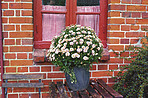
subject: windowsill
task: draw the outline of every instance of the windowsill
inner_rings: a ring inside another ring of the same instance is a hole
[[[48,49],[35,49],[34,52],[34,63],[38,65],[38,64],[42,64],[40,65],[45,64],[47,64],[45,65],[50,64],[49,61],[48,62],[46,56]],[[103,53],[102,52],[103,56],[101,57],[101,61],[106,61],[110,59],[110,55],[107,48],[104,48]]]

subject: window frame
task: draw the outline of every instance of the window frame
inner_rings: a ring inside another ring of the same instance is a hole
[[[42,0],[34,0],[33,5],[34,5],[33,9],[34,7],[34,48],[37,49],[48,49],[50,47],[51,41],[42,41],[42,13],[59,14],[65,14],[66,22],[65,21],[65,26],[68,26],[72,24],[76,24],[76,16],[79,15],[100,15],[99,18],[99,35],[98,35],[102,42],[104,46],[105,49],[107,46],[107,21],[108,5],[108,1],[106,0],[100,0],[100,11],[99,13],[93,12],[77,12],[77,0],[66,0],[66,7],[67,11],[42,11]],[[71,16],[71,18],[68,17]]]

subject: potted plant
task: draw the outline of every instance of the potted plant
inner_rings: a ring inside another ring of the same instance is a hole
[[[89,83],[89,77],[90,77],[89,73],[90,65],[91,67],[93,62],[98,62],[98,60],[99,58],[100,60],[103,49],[103,44],[102,44],[100,39],[99,39],[94,31],[94,30],[89,27],[86,27],[78,25],[72,25],[67,27],[66,28],[66,29],[62,31],[62,32],[59,36],[54,38],[52,41],[50,48],[47,54],[47,58],[55,65],[60,66],[60,68],[65,74],[67,83],[70,88],[74,91],[82,90],[86,89]]]

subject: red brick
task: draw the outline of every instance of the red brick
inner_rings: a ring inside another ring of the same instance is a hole
[[[40,67],[30,67],[29,70],[30,68],[30,72],[39,72],[40,71]]]
[[[34,56],[34,62],[40,62],[38,63],[45,62],[45,57],[44,56],[40,57],[41,56]]]
[[[4,10],[3,12],[3,16],[14,16],[14,11],[12,10]]]
[[[111,78],[108,78],[108,81],[109,83],[116,82],[115,79]]]
[[[109,39],[107,40],[109,44],[119,44],[119,39]]]
[[[146,6],[134,5],[127,5],[127,11],[146,11]]]
[[[96,65],[92,65],[92,67],[90,67],[90,70],[96,70]]]
[[[142,0],[142,4],[148,4],[148,0]]]
[[[92,72],[92,77],[99,77],[108,76],[112,76],[113,72],[107,71],[100,71],[96,72]]]
[[[3,32],[3,38],[8,38],[8,32]]]
[[[109,8],[109,10],[125,10],[125,5],[110,5]]]
[[[60,67],[53,66],[53,71],[60,71]]]
[[[17,59],[27,59],[27,53],[17,53]]]
[[[32,9],[32,3],[10,3],[9,6],[10,9]]]
[[[14,53],[9,53],[5,54],[5,59],[16,59],[16,54]]]
[[[33,45],[33,39],[22,39],[22,45]]]
[[[111,11],[113,12],[108,12],[108,17],[120,17],[120,12],[119,12]]]
[[[141,4],[141,0],[132,0],[132,4]]]
[[[129,44],[129,39],[121,39],[120,42],[122,44]]]
[[[110,63],[123,63],[123,59],[115,58],[109,58],[111,59],[107,62]]]
[[[18,94],[8,94],[8,98],[18,98]]]
[[[21,29],[22,31],[29,30],[33,30],[33,25],[21,25]]]
[[[9,20],[10,23],[32,23],[32,21],[33,23],[32,18],[28,17],[24,18],[25,17],[11,17]]]
[[[111,49],[119,51],[124,49],[124,46],[122,45],[110,45],[108,46],[110,50]]]
[[[120,57],[129,57],[129,52],[122,52],[121,54],[120,52]]]
[[[9,2],[14,2],[14,0],[4,0],[2,1]]]
[[[124,37],[124,32],[108,32],[108,37]]]
[[[120,52],[114,52],[116,53],[112,52],[109,52],[111,58],[112,57],[117,57],[119,53]]]
[[[140,39],[131,39],[130,44],[136,44],[139,40]]]
[[[32,59],[33,58],[32,53],[29,53],[29,59]]]
[[[8,46],[3,46],[3,52],[8,52]]]
[[[131,12],[122,12],[122,17],[131,17]]]
[[[21,2],[32,2],[32,0],[21,0]]]
[[[13,39],[5,39],[5,43],[3,44],[8,45],[15,45],[15,40]]]
[[[13,92],[34,92],[35,91],[34,88],[13,88]],[[14,96],[13,98],[15,98]]]
[[[33,51],[33,47],[31,46],[10,46],[10,52],[32,52]]]
[[[65,74],[63,73],[48,73],[48,78],[65,78]]]
[[[28,72],[28,67],[18,67],[18,72]]]
[[[107,65],[98,65],[98,70],[107,70]]]
[[[28,38],[33,37],[33,32],[10,32],[10,38]]]
[[[32,16],[32,11],[28,10],[22,10],[22,16]]]
[[[120,30],[120,25],[108,25],[108,28],[106,29],[111,30]]]
[[[134,19],[126,19],[126,24],[135,24],[136,22],[136,20]]]
[[[130,25],[121,25],[121,30],[124,31],[130,31]]]
[[[16,25],[16,31],[20,31],[20,25]]]
[[[4,25],[4,30],[7,31],[11,31],[15,30],[15,26],[13,25]]]
[[[111,3],[120,3],[120,0],[108,0],[110,4]]]
[[[145,32],[127,32],[126,35],[126,37],[143,37],[145,34]]]
[[[148,13],[142,13],[142,18],[148,18]]]
[[[51,72],[51,66],[42,66],[41,68],[41,72]]]
[[[16,16],[20,16],[20,10],[16,10]]]
[[[42,98],[49,98],[49,94],[47,93],[42,93]]]
[[[21,39],[16,39],[16,45],[21,45]]]
[[[11,66],[22,66],[33,65],[33,61],[31,60],[11,60]]]
[[[118,69],[118,65],[109,65],[109,70],[117,70]]]
[[[136,19],[136,23],[139,24],[148,24],[148,19]]]
[[[108,20],[108,23],[111,24],[124,24],[125,23],[123,18],[112,18]]]
[[[2,9],[8,9],[8,3],[1,3]]]
[[[19,94],[19,98],[29,98],[29,94]]]
[[[141,13],[139,12],[132,12],[132,17],[134,18],[138,18],[139,17],[140,18],[141,17]]]
[[[139,24],[138,26],[132,25],[131,26],[131,30],[139,30]]]
[[[122,0],[122,3],[130,4],[131,2],[131,0]]]
[[[6,67],[6,73],[14,73],[15,72],[16,74],[16,67]]]
[[[8,23],[8,18],[4,17],[2,17],[2,23]]]

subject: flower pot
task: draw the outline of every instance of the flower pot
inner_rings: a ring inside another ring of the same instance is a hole
[[[77,79],[77,82],[75,83],[71,83],[70,76],[69,74],[65,73],[66,81],[70,89],[74,91],[80,91],[86,89],[88,87],[89,83],[90,74],[89,71],[84,68],[80,67],[81,68],[77,67],[74,67],[73,71],[74,71],[76,79]]]

